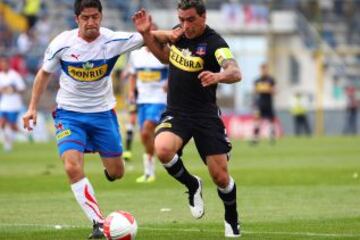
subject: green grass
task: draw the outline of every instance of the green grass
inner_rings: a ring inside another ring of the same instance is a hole
[[[234,147],[230,164],[231,173],[237,182],[238,190],[238,206],[242,224],[243,235],[241,239],[360,239],[360,180],[355,173],[360,174],[360,137],[330,137],[306,139],[284,138],[273,146],[263,141],[258,147],[251,147],[244,141],[233,141]],[[55,143],[47,144],[18,144],[12,153],[0,153],[0,239],[39,239],[85,239],[90,231],[90,225],[73,197],[55,147]],[[187,197],[184,193],[185,189],[167,175],[158,163],[157,169],[158,177],[156,183],[143,185],[135,183],[135,179],[142,173],[141,148],[140,143],[135,143],[134,160],[128,164],[125,178],[115,183],[108,183],[103,176],[101,162],[96,155],[88,155],[86,159],[86,172],[96,191],[97,198],[105,214],[118,209],[127,210],[134,214],[139,225],[137,240],[168,240],[199,239],[208,240],[223,239],[223,207],[217,195],[215,187],[208,175],[207,170],[199,159],[193,144],[188,144],[183,161],[190,171],[202,177],[204,181],[204,197],[206,205],[206,214],[202,220],[193,220],[187,206]],[[161,208],[171,208],[170,212],[161,212]],[[54,225],[61,225],[63,229],[55,229]]]

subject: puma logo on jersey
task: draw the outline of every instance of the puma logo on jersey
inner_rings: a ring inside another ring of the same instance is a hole
[[[171,47],[171,48],[169,60],[174,66],[184,71],[189,72],[196,72],[201,71],[204,67],[204,61],[203,59],[199,57],[191,56],[191,52],[189,50],[185,50],[181,51],[174,46]]]
[[[75,55],[77,54],[71,54],[71,57],[77,59],[75,60],[79,60],[80,55],[79,54]]]

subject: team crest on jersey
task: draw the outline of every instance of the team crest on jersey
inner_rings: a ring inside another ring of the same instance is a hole
[[[202,56],[206,55],[207,48],[207,44],[206,43],[202,43],[198,45],[196,52],[197,55]]]
[[[74,79],[78,81],[85,82],[90,82],[97,81],[101,79],[106,75],[108,68],[108,64],[105,64],[95,67],[94,63],[89,62],[85,62],[81,67],[69,66],[68,67],[68,72],[70,76]]]
[[[170,55],[169,59],[172,64],[176,67],[184,71],[189,72],[196,72],[201,71],[204,67],[204,60],[200,57],[192,56],[191,50],[187,49],[180,50],[173,45],[170,50]]]

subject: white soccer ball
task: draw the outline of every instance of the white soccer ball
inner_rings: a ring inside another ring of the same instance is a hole
[[[105,237],[109,240],[134,240],[137,232],[137,223],[133,215],[127,212],[119,210],[119,211],[112,212],[105,220],[104,225],[104,233]]]

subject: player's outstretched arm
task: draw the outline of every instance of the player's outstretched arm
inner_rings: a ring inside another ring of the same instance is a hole
[[[30,131],[33,130],[32,125],[29,123],[32,121],[34,126],[36,125],[37,119],[37,107],[41,96],[45,90],[48,84],[50,77],[51,74],[41,69],[40,69],[35,78],[33,87],[32,92],[31,100],[27,111],[24,115],[23,118],[23,122],[24,128]]]
[[[158,30],[152,31],[152,33],[159,42],[164,44],[167,43],[174,43],[184,34],[184,30],[182,28],[178,27],[177,28],[170,30]]]
[[[234,59],[226,59],[228,60],[223,60],[220,65],[224,70],[224,71],[216,73],[215,73],[208,71],[204,71],[199,74],[198,78],[200,79],[202,86],[206,87],[214,84],[221,83],[225,83],[229,84],[234,83],[241,81],[242,78],[240,69],[237,63]]]
[[[161,43],[155,36],[152,32],[151,27],[152,23],[151,16],[143,9],[134,14],[132,18],[134,24],[137,31],[143,36],[145,44],[154,55],[160,61],[165,64],[169,63],[169,53],[170,53],[169,49],[166,44]]]

